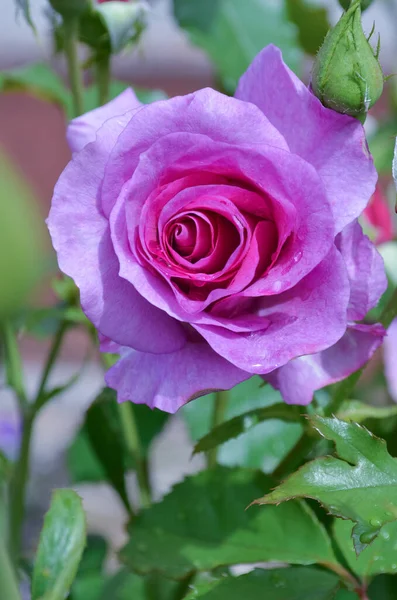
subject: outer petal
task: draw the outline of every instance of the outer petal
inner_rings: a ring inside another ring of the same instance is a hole
[[[105,105],[93,110],[74,119],[69,124],[66,135],[69,146],[72,152],[80,151],[86,144],[95,140],[97,130],[109,119],[124,114],[129,110],[138,108],[142,105],[131,88],[128,88],[117,97]]]
[[[387,386],[390,394],[394,401],[397,402],[397,318],[391,324],[388,329],[383,348],[384,354],[385,374],[387,382]]]
[[[146,404],[151,408],[157,408],[170,413],[174,413],[183,405],[191,400],[216,390],[230,389],[239,383],[251,377],[251,374],[240,370],[219,356],[205,343],[195,343],[189,342],[183,349],[175,353],[165,354],[160,357],[152,354],[138,352],[126,348],[122,349],[122,358],[106,373],[106,384],[117,390],[118,402],[129,400],[141,404]]]
[[[336,239],[336,245],[344,258],[350,282],[351,292],[348,313],[348,321],[358,321],[363,319],[369,310],[375,306],[387,287],[387,280],[384,268],[383,259],[373,244],[363,232],[360,224],[355,221],[343,229]]]
[[[135,114],[133,120],[119,138],[108,166],[103,187],[103,205],[106,215],[110,212],[123,186],[132,176],[143,153],[162,137],[172,133],[189,134],[194,133],[206,135],[213,140],[239,146],[257,146],[263,144],[268,144],[288,150],[288,147],[283,137],[271,124],[262,112],[254,105],[231,98],[211,89],[204,89],[191,94],[153,103],[145,106]]]
[[[317,352],[335,344],[343,335],[346,329],[346,314],[349,297],[349,285],[345,268],[341,256],[334,247],[325,259],[307,276],[292,289],[276,297],[266,297],[261,300],[258,312],[263,319],[264,329],[240,334],[221,327],[192,324],[195,328],[208,342],[215,351],[240,368],[253,373],[261,374],[268,373],[281,366],[298,356]]]
[[[314,165],[324,182],[333,211],[336,225],[335,234],[360,215],[374,191],[377,178],[376,172],[366,144],[364,129],[356,119],[335,112],[322,106],[320,102],[283,62],[280,50],[273,46],[268,46],[258,54],[240,81],[236,94],[237,98],[256,104],[286,140],[291,151],[301,156]]]
[[[311,402],[315,391],[345,378],[365,364],[381,344],[385,333],[383,327],[379,325],[356,325],[349,328],[340,341],[330,348],[314,355],[304,356],[294,359],[286,365],[264,376],[265,381],[270,382],[272,386],[279,390],[286,403],[293,404],[307,405]]]
[[[57,252],[59,265],[62,271],[73,278],[79,288],[83,310],[100,332],[114,341],[143,351],[158,352],[176,351],[185,345],[185,334],[180,324],[146,301],[131,284],[118,276],[119,264],[111,242],[108,222],[98,207],[100,190],[105,164],[117,137],[128,121],[128,115],[108,121],[99,131],[96,141],[86,146],[81,152],[76,154],[62,174],[55,188],[48,224],[54,247]]]

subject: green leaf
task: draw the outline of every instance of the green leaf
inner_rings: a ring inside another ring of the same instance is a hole
[[[299,41],[302,48],[309,54],[316,55],[330,27],[326,9],[321,7],[311,5],[307,0],[286,0],[288,18],[298,27],[299,35]]]
[[[207,451],[229,440],[249,431],[258,424],[269,419],[275,419],[290,422],[295,422],[299,420],[299,411],[295,410],[296,407],[289,406],[283,403],[257,409],[247,412],[225,422],[211,430],[207,435],[200,439],[194,448],[193,454]]]
[[[372,600],[397,600],[397,587],[396,585],[397,581],[396,576],[386,575],[381,575],[376,577],[371,583],[368,589],[368,597]]]
[[[272,472],[279,463],[294,445],[302,433],[302,428],[300,424],[289,423],[271,419],[258,424],[236,439],[231,439],[219,448],[218,463],[229,466],[242,466],[261,469],[268,473]],[[258,377],[254,377],[249,380],[237,386],[230,391],[225,419],[230,419],[256,408],[261,409],[281,403],[281,395],[269,386],[264,386],[263,380]],[[210,432],[214,400],[214,394],[198,399],[184,406],[181,411],[187,422],[192,438],[198,440]]]
[[[77,494],[71,490],[65,489],[54,491],[50,508],[45,517],[43,529],[41,533],[33,572],[32,585],[32,600],[63,600],[69,591],[75,577],[84,548],[86,539],[86,527],[85,516],[81,500]]]
[[[239,77],[243,74],[254,58],[264,46],[270,43],[274,43],[282,49],[284,58],[291,68],[297,70],[301,57],[295,26],[287,20],[285,8],[282,3],[270,3],[265,0],[218,0],[212,3],[208,0],[204,2],[195,0],[174,0],[174,13],[177,20],[182,27],[186,29],[192,42],[206,51],[213,62],[227,90],[232,92],[237,84]]]
[[[16,0],[16,3],[18,8],[22,13],[27,23],[32,29],[36,34],[36,29],[31,16],[30,5],[30,4],[29,0]]]
[[[71,595],[69,600],[98,600],[103,592],[105,581],[104,575],[92,573],[78,579],[74,582]]]
[[[108,480],[119,494],[125,505],[128,501],[125,488],[125,474],[130,469],[134,469],[135,465],[131,461],[130,453],[126,452],[115,391],[108,388],[105,388],[87,411],[85,421],[68,450],[68,466],[74,483],[81,482],[95,482]],[[168,419],[169,415],[156,409],[152,410],[144,405],[134,405],[133,409],[138,426],[141,445],[144,457],[148,454],[152,441],[160,433]]]
[[[373,155],[376,169],[380,175],[384,175],[390,178],[391,167],[393,159],[393,155],[397,128],[397,121],[394,119],[384,123],[377,129],[375,133],[369,136],[368,142],[371,154]]]
[[[24,67],[2,72],[0,74],[0,91],[4,92],[11,91],[21,91],[61,105],[66,106],[71,102],[70,93],[61,79],[50,66],[44,63],[39,63]]]
[[[334,575],[317,569],[300,567],[295,568],[268,570],[261,570],[257,569],[250,573],[239,577],[228,577],[216,580],[206,585],[200,586],[187,596],[186,600],[200,599],[205,600],[240,600],[244,598],[250,599],[289,600],[330,600],[335,597],[340,584],[338,578]]]
[[[67,452],[67,460],[68,468],[71,478],[72,483],[92,482],[105,481],[106,477],[105,471],[92,448],[86,432],[83,427],[77,434]]]
[[[390,523],[383,526],[377,538],[370,544],[368,548],[357,557],[355,551],[352,540],[352,535],[353,523],[349,521],[337,519],[334,524],[334,536],[351,570],[364,579],[383,573],[397,574],[397,522]]]
[[[163,574],[170,578],[180,579],[196,571],[209,571],[221,566],[237,564],[249,564],[261,561],[279,561],[301,564],[320,563],[325,564],[336,563],[326,532],[306,504],[293,502],[281,507],[269,507],[265,510],[244,510],[253,494],[270,486],[270,480],[261,473],[246,469],[230,469],[219,467],[186,479],[159,503],[144,511],[134,520],[129,529],[131,539],[121,552],[121,558],[133,571],[143,574],[154,572]]]
[[[397,415],[397,405],[383,407],[370,405],[356,400],[351,400],[343,403],[336,416],[343,421],[351,421],[359,423],[369,419],[387,419]]]
[[[355,550],[358,554],[374,540],[385,523],[397,520],[397,461],[388,454],[386,443],[361,426],[355,423],[347,423],[335,418],[331,419],[314,416],[310,420],[313,426],[324,438],[335,442],[338,458],[326,456],[305,464],[272,492],[255,501],[254,504],[278,504],[292,498],[308,497],[319,501],[332,515],[354,521],[353,538]]]
[[[108,550],[108,546],[107,542],[103,537],[96,535],[89,535],[87,539],[87,544],[84,551],[79,568],[79,575],[98,572],[102,571]]]
[[[92,448],[106,475],[106,478],[119,495],[127,510],[131,512],[131,508],[126,490],[125,475],[123,435],[115,394],[113,390],[105,388],[95,400],[86,412],[84,428]]]

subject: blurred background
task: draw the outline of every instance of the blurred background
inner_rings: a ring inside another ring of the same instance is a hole
[[[290,65],[308,83],[313,56],[330,24],[335,23],[343,10],[337,0],[315,0],[283,2],[279,0],[222,0],[224,24],[229,28],[226,41],[219,32],[205,29],[211,0],[180,0],[176,14],[172,0],[151,0],[147,26],[138,44],[114,57],[112,63],[113,79],[142,88],[162,90],[169,96],[184,94],[205,86],[214,86],[231,93],[236,81],[257,52],[270,41],[280,45]],[[26,76],[20,77],[19,69],[35,65],[50,65],[62,82],[67,77],[63,58],[55,54],[47,0],[31,0],[31,15],[37,31],[36,35],[18,12],[14,0],[0,0],[0,153],[7,156],[0,171],[0,185],[5,203],[17,197],[24,199],[20,209],[25,221],[16,228],[19,236],[34,244],[40,257],[38,282],[29,296],[29,305],[52,307],[59,299],[59,290],[54,291],[51,281],[57,273],[56,262],[43,221],[48,213],[54,184],[70,158],[65,136],[67,115],[61,102],[56,101],[56,84],[41,70],[45,85],[26,85]],[[37,420],[33,441],[32,472],[28,494],[28,521],[25,533],[25,547],[33,547],[53,488],[74,483],[84,499],[90,531],[103,534],[118,548],[123,541],[124,508],[111,488],[100,482],[78,483],[88,477],[71,472],[70,465],[74,457],[81,461],[84,453],[74,440],[86,408],[103,385],[103,373],[96,356],[92,353],[85,329],[75,326],[69,332],[50,382],[59,386],[81,371],[77,382],[44,408]],[[369,232],[382,229],[379,240],[384,245],[389,277],[396,278],[395,224],[390,209],[396,194],[391,185],[391,158],[397,127],[397,84],[393,78],[386,85],[384,95],[367,120],[366,127],[381,179],[378,194],[380,200],[365,222]],[[159,497],[184,474],[199,469],[203,464],[201,456],[191,459],[192,440],[205,432],[211,399],[207,397],[194,402],[183,413],[168,420],[162,433],[149,450],[155,494]],[[249,439],[232,441],[222,447],[222,461],[226,464],[241,463],[271,471],[294,443],[299,433],[295,425],[267,422],[255,428]],[[381,63],[387,75],[397,72],[397,0],[376,0],[364,14],[364,29],[370,33],[374,20],[381,37]],[[42,365],[48,350],[53,314],[27,326],[20,339],[28,392],[36,389]],[[11,459],[18,452],[19,423],[12,393],[1,387],[0,392],[0,447]],[[278,399],[277,393],[266,388],[266,398],[256,382],[240,389],[236,396],[247,400],[231,403],[231,415]],[[378,402],[388,402],[393,393],[380,378],[378,388]],[[367,378],[373,378],[382,359],[380,353],[367,370]],[[377,206],[386,207],[387,227],[383,227]],[[246,20],[234,12],[239,3],[245,5]],[[303,5],[310,10],[301,21],[295,17]],[[195,21],[200,3],[204,27]],[[90,84],[90,73],[87,69],[86,84]],[[81,60],[85,60],[85,50],[81,47]],[[27,269],[35,270],[37,263]],[[133,476],[129,484],[134,488]]]

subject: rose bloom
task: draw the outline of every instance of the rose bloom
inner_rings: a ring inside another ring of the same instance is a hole
[[[357,324],[376,303],[387,286],[381,257],[356,221],[373,193],[377,177],[360,122],[325,108],[283,62],[279,49],[269,45],[258,55],[240,82],[234,99],[209,89],[143,106],[130,89],[105,106],[71,121],[67,137],[74,156],[56,185],[48,224],[61,269],[79,286],[83,310],[99,331],[103,351],[119,352],[120,359],[105,376],[108,385],[117,390],[119,401],[130,400],[173,412],[188,401],[213,390],[228,389],[257,373],[279,390],[287,403],[309,404],[315,390],[345,377],[365,363],[381,342],[385,331],[380,325]]]

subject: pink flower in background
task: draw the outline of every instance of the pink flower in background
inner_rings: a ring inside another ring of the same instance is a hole
[[[277,47],[265,47],[242,78],[234,99],[209,89],[143,106],[130,89],[107,105],[71,122],[67,137],[74,156],[56,185],[48,224],[61,269],[73,278],[80,289],[82,308],[101,334],[103,351],[119,351],[121,358],[106,375],[107,384],[117,390],[119,401],[130,400],[172,412],[191,399],[215,389],[228,389],[257,373],[281,391],[286,402],[308,404],[315,390],[345,377],[365,363],[381,342],[385,331],[378,325],[356,325],[376,303],[387,285],[381,258],[356,221],[375,189],[376,174],[360,122],[325,108],[286,66]]]
[[[378,244],[393,240],[394,236],[394,227],[393,220],[388,202],[380,186],[377,185],[374,193],[368,205],[364,211],[363,216],[376,231],[375,243]]]

